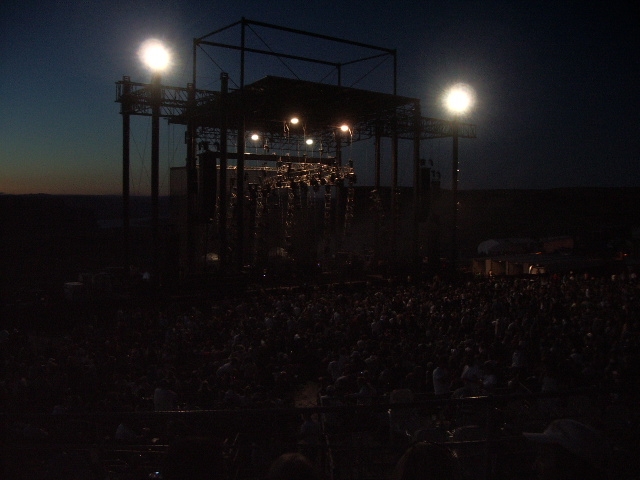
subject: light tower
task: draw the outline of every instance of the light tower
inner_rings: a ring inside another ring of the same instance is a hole
[[[453,141],[452,150],[452,226],[451,249],[451,267],[455,272],[458,252],[457,241],[457,224],[458,202],[457,194],[458,186],[459,163],[458,158],[459,130],[459,117],[468,111],[472,104],[473,100],[473,91],[467,84],[456,84],[447,91],[444,100],[446,108],[453,116],[451,124],[451,129]]]
[[[143,63],[152,73],[152,81],[150,87],[150,102],[152,115],[151,178],[152,216],[152,273],[154,277],[154,282],[158,286],[159,266],[159,149],[159,123],[162,100],[161,74],[169,67],[170,59],[169,53],[165,46],[158,39],[151,39],[144,42],[139,49],[139,55]]]

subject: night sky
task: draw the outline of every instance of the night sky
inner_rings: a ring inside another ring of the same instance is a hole
[[[398,94],[421,99],[423,116],[450,118],[441,103],[444,90],[458,81],[473,86],[477,100],[465,120],[477,125],[477,139],[460,140],[460,189],[640,186],[640,17],[633,2],[515,1],[276,1],[57,1],[5,0],[0,7],[0,193],[113,194],[121,193],[121,118],[115,98],[115,82],[128,74],[133,81],[148,82],[151,74],[141,66],[136,51],[145,38],[155,37],[164,40],[173,50],[173,66],[163,78],[165,85],[184,86],[191,81],[191,47],[193,39],[246,18],[398,50]],[[261,29],[247,35],[248,46],[343,61],[364,54],[303,41],[289,46],[286,39]],[[147,194],[149,190],[150,150],[150,119],[139,117],[132,120],[132,194]],[[292,72],[304,80],[320,81],[331,72],[287,60],[286,68],[278,61],[248,56],[247,84],[266,75],[292,76]],[[238,53],[213,48],[198,80],[198,87],[218,90],[220,70],[229,72],[232,87],[239,82]],[[184,165],[183,131],[162,121],[161,192],[168,193],[168,167]],[[391,62],[344,72],[342,84],[391,93]],[[421,156],[432,159],[446,189],[450,184],[451,139],[423,141]],[[372,182],[373,145],[361,145],[352,149],[361,186]],[[401,148],[400,183],[410,185],[411,156]],[[218,40],[239,44],[239,28]]]

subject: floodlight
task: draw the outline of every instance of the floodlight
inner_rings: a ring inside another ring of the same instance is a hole
[[[139,56],[142,62],[150,69],[154,72],[158,73],[166,70],[170,62],[170,55],[168,50],[160,40],[154,39],[150,39],[144,42],[143,42],[139,50]]]
[[[457,115],[465,113],[472,106],[474,95],[473,89],[468,85],[460,83],[455,85],[446,92],[444,100],[445,105],[449,111]]]

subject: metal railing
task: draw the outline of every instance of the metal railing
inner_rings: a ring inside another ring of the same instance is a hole
[[[342,399],[340,406],[323,398],[316,407],[156,412],[134,412],[45,415],[0,414],[0,437],[4,454],[0,470],[6,479],[16,472],[35,480],[47,478],[51,468],[84,469],[88,478],[119,480],[131,478],[154,478],[155,472],[161,472],[168,447],[176,439],[197,436],[213,437],[218,440],[226,466],[226,477],[234,480],[263,477],[273,459],[285,452],[298,451],[313,459],[328,480],[382,480],[388,478],[400,456],[413,442],[426,441],[437,443],[456,452],[467,479],[529,479],[533,448],[522,437],[523,431],[541,431],[554,418],[571,418],[600,426],[616,437],[626,450],[633,452],[639,448],[637,397],[623,399],[601,391],[585,390],[552,394],[506,394],[457,399],[437,399],[431,396],[419,397],[411,403],[390,403],[387,397],[371,399],[364,405]],[[318,428],[318,437],[300,436],[303,418],[316,419]]]

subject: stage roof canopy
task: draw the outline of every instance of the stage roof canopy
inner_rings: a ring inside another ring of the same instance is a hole
[[[372,136],[377,125],[383,135],[389,130],[389,124],[395,117],[400,134],[407,123],[405,117],[412,114],[414,107],[420,101],[412,98],[340,86],[272,76],[267,76],[244,87],[244,91],[239,89],[229,91],[225,104],[227,112],[227,127],[233,129],[240,128],[244,111],[245,131],[255,130],[263,132],[282,132],[283,128],[290,128],[293,135],[294,126],[288,123],[293,116],[300,118],[300,124],[294,128],[303,129],[307,135],[320,135],[334,130],[345,124],[359,135]],[[219,95],[198,107],[197,124],[218,129],[221,125],[223,106]]]

